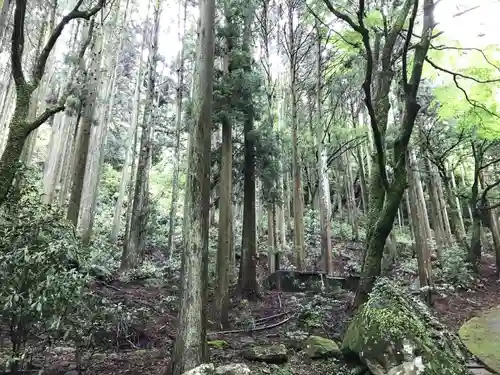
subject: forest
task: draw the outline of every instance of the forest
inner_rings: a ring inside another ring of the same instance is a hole
[[[497,24],[500,2],[491,0],[0,0],[0,375],[253,375],[500,375],[500,43]]]

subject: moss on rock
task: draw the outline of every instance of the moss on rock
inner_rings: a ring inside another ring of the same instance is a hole
[[[230,347],[229,343],[227,341],[223,340],[209,340],[211,341],[207,341],[207,346],[211,348],[218,349],[225,349]]]
[[[473,318],[463,324],[459,331],[459,336],[468,349],[473,354],[488,367],[495,372],[500,373],[500,306],[485,312],[479,316]]]
[[[324,358],[331,357],[339,357],[342,355],[338,346],[335,342],[329,339],[317,336],[310,336],[306,341],[305,353],[311,358],[314,359]]]
[[[469,374],[463,348],[457,336],[450,333],[433,317],[427,306],[409,294],[406,288],[381,277],[376,283],[368,301],[360,307],[350,324],[344,338],[341,349],[345,354],[355,354],[369,367],[374,375],[385,374],[392,369],[416,358],[423,363],[424,369],[421,375],[462,375]]]

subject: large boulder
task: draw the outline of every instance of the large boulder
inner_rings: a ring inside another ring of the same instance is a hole
[[[459,331],[459,336],[470,352],[474,355],[489,368],[497,373],[500,373],[500,306],[496,307],[484,312],[480,315],[473,318],[463,324]]]
[[[356,355],[361,361],[365,363],[374,375],[398,374],[437,375],[469,375],[466,358],[466,351],[457,336],[447,331],[432,315],[428,307],[415,297],[411,296],[407,289],[384,278],[380,278],[376,283],[368,301],[360,307],[349,325],[342,344],[341,349],[346,355]]]
[[[317,336],[309,336],[306,341],[305,350],[306,355],[312,359],[316,359],[332,357],[341,357],[342,355],[339,346],[332,340],[325,338]]]
[[[280,364],[284,363],[288,361],[287,349],[282,343],[277,345],[253,345],[248,347],[243,350],[242,355],[244,358],[253,361],[257,361],[276,364]]]

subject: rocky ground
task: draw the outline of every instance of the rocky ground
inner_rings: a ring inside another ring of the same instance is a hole
[[[244,363],[255,374],[281,375],[322,374],[355,374],[360,365],[357,360],[347,361],[339,355],[339,346],[351,318],[348,307],[353,293],[346,291],[339,293],[285,293],[274,291],[263,291],[261,300],[254,302],[233,300],[230,312],[231,327],[222,331],[211,322],[208,336],[211,362],[218,366],[230,363]],[[158,375],[163,373],[169,361],[169,355],[175,336],[178,291],[170,286],[159,284],[157,280],[144,280],[140,282],[128,283],[117,281],[95,284],[95,291],[111,299],[144,312],[143,317],[132,326],[104,334],[100,345],[91,353],[86,353],[83,361],[86,375],[145,374]],[[482,265],[481,272],[482,277],[474,288],[441,296],[435,300],[433,309],[436,316],[452,331],[456,332],[461,325],[470,318],[493,306],[500,305],[500,286],[494,275],[491,259],[486,258]],[[74,375],[75,356],[72,348],[60,346],[54,347],[44,359],[43,366],[48,368],[48,373],[56,375]],[[470,363],[476,374],[489,374],[479,363]]]

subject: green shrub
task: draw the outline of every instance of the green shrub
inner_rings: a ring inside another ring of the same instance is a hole
[[[474,280],[474,277],[467,259],[467,255],[465,250],[457,246],[453,246],[445,249],[439,261],[438,267],[435,267],[435,276],[436,280],[446,284],[450,284],[454,287],[463,288],[468,288]]]
[[[40,195],[34,186],[26,183],[27,187],[22,189],[0,212],[0,321],[2,325],[10,327],[11,351],[10,368],[14,370],[23,368],[28,339],[37,338],[51,341],[61,339],[74,342],[77,347],[88,343],[92,330],[114,315],[113,307],[92,292],[89,287],[90,277],[81,271],[82,251],[73,227],[65,219],[64,211],[41,204]]]

